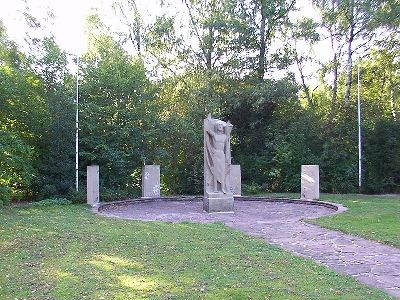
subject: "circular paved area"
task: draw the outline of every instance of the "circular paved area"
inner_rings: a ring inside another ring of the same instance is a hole
[[[248,234],[260,237],[270,243],[291,251],[295,254],[310,258],[343,274],[351,275],[361,282],[384,290],[392,295],[400,298],[400,249],[383,245],[379,243],[305,223],[302,219],[319,217],[336,213],[333,209],[321,206],[295,203],[235,200],[235,211],[231,213],[207,213],[202,210],[202,201],[159,201],[122,203],[103,207],[99,214],[115,217],[146,221],[157,221],[176,222],[187,221],[205,223],[220,221],[233,228],[238,229]]]

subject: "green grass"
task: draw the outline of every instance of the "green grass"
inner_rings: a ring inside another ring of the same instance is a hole
[[[322,195],[322,200],[340,203],[349,208],[345,213],[313,220],[309,222],[328,228],[360,236],[369,239],[374,240],[400,248],[400,196],[355,195]]]
[[[340,231],[373,240],[400,248],[400,195],[369,195],[347,194],[342,195],[330,194],[321,194],[321,200],[343,204],[349,209],[344,213],[311,220],[307,220],[307,222],[319,225],[331,229]],[[274,198],[299,198],[299,194],[289,193],[272,193],[270,194],[263,194],[263,196]]]
[[[340,275],[309,260],[298,257],[218,223],[206,225],[185,222],[178,224],[130,221],[96,216],[85,205],[66,205],[64,206],[8,207],[0,209],[0,299],[229,299],[393,299],[381,291],[361,285],[352,278]]]

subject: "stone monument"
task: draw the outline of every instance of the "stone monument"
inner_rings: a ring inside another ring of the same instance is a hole
[[[99,202],[99,166],[97,165],[90,165],[92,166],[87,166],[87,203],[92,206],[98,204]]]
[[[319,199],[319,166],[317,165],[302,165],[301,168],[301,198],[304,199]]]
[[[160,166],[158,165],[144,165],[142,171],[142,198],[159,198],[160,196]]]
[[[240,165],[231,165],[230,175],[231,191],[232,192],[234,196],[241,196],[241,169]]]
[[[233,207],[234,201],[230,186],[231,155],[230,144],[230,136],[233,125],[229,122],[224,122],[220,120],[211,118],[210,114],[204,121],[204,188],[203,207],[206,212],[220,212],[233,211]]]

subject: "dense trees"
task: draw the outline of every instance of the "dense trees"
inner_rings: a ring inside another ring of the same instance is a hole
[[[80,60],[80,181],[84,182],[86,164],[100,164],[102,195],[110,199],[133,196],[139,193],[142,164],[160,164],[162,168],[162,189],[165,194],[197,194],[202,192],[202,119],[209,113],[224,119],[229,118],[235,127],[232,140],[233,162],[241,165],[246,191],[298,191],[300,164],[319,164],[321,169],[321,189],[327,192],[357,192],[357,173],[356,74],[353,64],[357,56],[361,71],[361,96],[363,103],[364,178],[363,192],[400,192],[399,84],[399,42],[395,15],[398,8],[390,1],[351,0],[347,1],[315,1],[315,8],[321,12],[321,20],[290,17],[296,8],[295,1],[215,0],[186,0],[182,2],[187,24],[182,25],[172,11],[165,10],[150,21],[145,21],[137,0],[117,0],[113,6],[123,25],[117,33],[96,13],[88,17],[89,47]],[[28,52],[7,38],[5,27],[0,24],[0,202],[19,199],[71,194],[74,188],[75,78],[69,67],[73,57],[58,47],[52,35],[39,35]],[[318,87],[312,88],[309,80],[317,73],[306,68],[319,60],[314,50],[319,41],[325,38],[330,40],[332,55],[329,62],[320,64]],[[385,39],[380,38],[384,27]],[[168,5],[169,1],[162,1],[161,5]]]

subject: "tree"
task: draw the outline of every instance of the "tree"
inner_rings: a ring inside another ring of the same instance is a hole
[[[314,109],[314,104],[310,92],[309,87],[306,81],[307,77],[305,69],[306,65],[310,65],[314,57],[312,55],[314,48],[315,43],[319,41],[320,39],[318,32],[316,30],[318,24],[309,18],[302,18],[295,23],[289,24],[288,27],[287,39],[286,42],[290,58],[290,61],[294,60],[295,63],[300,75],[301,85],[307,101],[309,107]],[[300,47],[307,49],[305,50],[301,50]]]
[[[123,43],[129,40],[132,44],[137,52],[138,56],[142,56],[143,43],[145,34],[143,22],[139,11],[137,5],[136,0],[118,0],[113,3],[113,7],[116,12],[122,17],[121,20],[128,30],[128,31],[124,38]]]
[[[137,193],[137,188],[132,181],[131,176],[134,172],[140,171],[140,167],[145,163],[151,163],[154,159],[158,126],[158,120],[157,103],[152,101],[155,91],[152,85],[146,76],[143,61],[139,59],[132,59],[112,37],[106,34],[101,34],[91,38],[90,50],[82,57],[82,78],[80,98],[81,102],[81,137],[80,141],[81,157],[84,166],[93,163],[99,164],[102,170],[102,186],[119,190],[128,190]]]
[[[11,198],[18,199],[31,196],[31,183],[37,174],[33,167],[33,161],[37,156],[37,152],[35,148],[37,145],[36,140],[40,133],[40,122],[42,115],[42,103],[38,93],[38,79],[35,75],[29,68],[29,64],[27,59],[23,53],[19,51],[17,47],[13,42],[9,41],[2,23],[0,23],[0,136],[0,202],[8,202]]]
[[[64,195],[73,189],[74,181],[74,138],[75,120],[73,78],[66,70],[68,62],[66,53],[60,49],[52,37],[46,37],[39,44],[40,50],[34,59],[36,71],[41,79],[42,95],[46,103],[46,119],[42,131],[41,142],[41,150],[37,164],[40,176],[37,179],[36,184],[38,192],[42,197],[56,194],[60,195]]]
[[[272,60],[267,58],[270,53],[270,47],[274,39],[277,35],[277,31],[287,22],[288,14],[294,7],[295,1],[293,0],[278,1],[254,0],[240,0],[238,3],[237,21],[238,25],[235,32],[237,36],[235,40],[236,52],[243,52],[239,57],[245,61],[241,63],[244,68],[250,68],[251,72],[255,73],[259,81],[263,81],[266,70],[272,69]],[[245,57],[241,56],[245,53]]]
[[[337,49],[334,53],[333,65],[334,77],[332,106],[337,105],[334,103],[336,97],[338,68],[343,46],[346,47],[346,76],[344,98],[345,107],[349,105],[352,82],[353,58],[353,54],[357,52],[360,55],[371,46],[371,43],[375,41],[376,34],[384,27],[392,27],[399,21],[393,17],[393,13],[397,10],[395,2],[390,0],[351,0],[337,1],[315,0],[314,3],[321,11],[323,24],[329,31],[333,50]],[[386,20],[381,16],[387,16]]]

